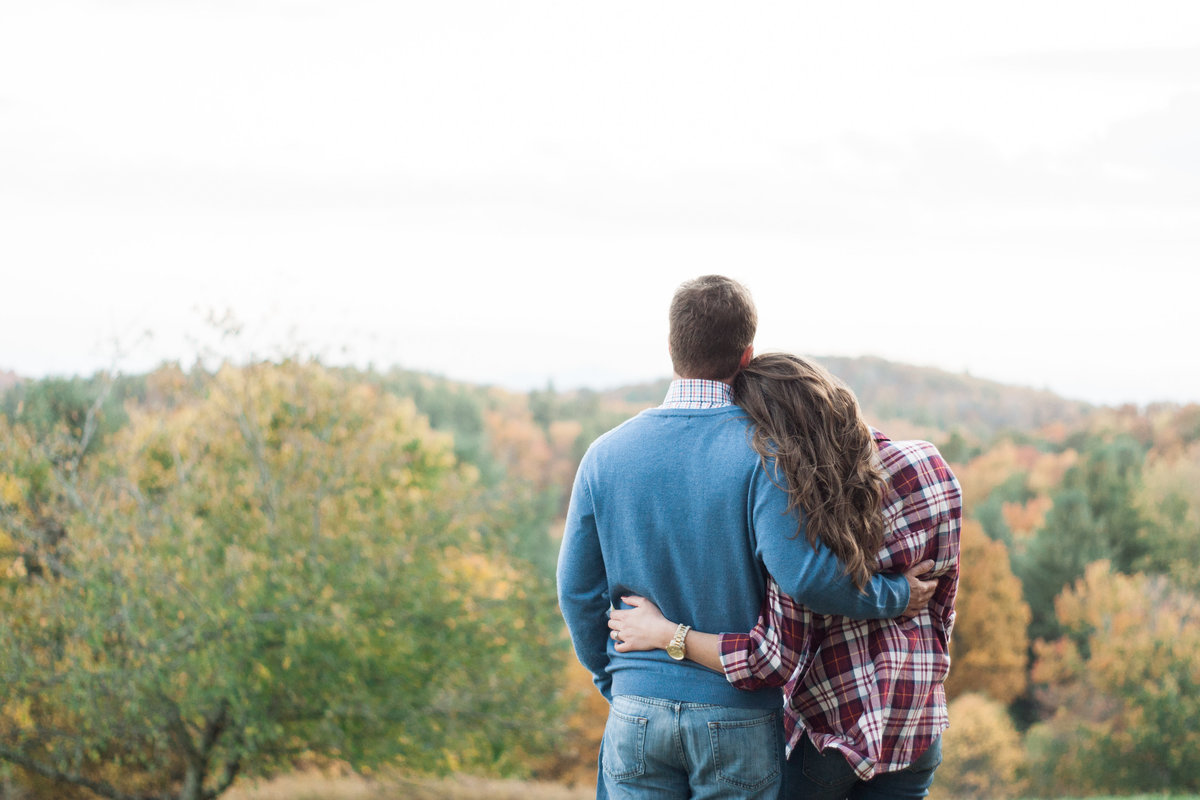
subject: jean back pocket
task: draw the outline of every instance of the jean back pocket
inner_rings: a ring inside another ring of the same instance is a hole
[[[602,752],[603,769],[608,776],[617,781],[628,779],[642,775],[645,770],[645,746],[647,718],[628,715],[611,708],[603,737]]]
[[[778,777],[780,772],[779,734],[776,711],[766,716],[747,720],[726,720],[709,722],[708,726],[716,773],[719,780],[750,792],[760,790]]]

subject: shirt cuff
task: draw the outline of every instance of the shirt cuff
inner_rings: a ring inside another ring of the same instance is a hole
[[[753,643],[749,635],[742,633],[722,633],[719,637],[719,649],[722,666],[728,681],[736,686],[740,682],[753,677],[748,658],[748,654],[752,651]]]

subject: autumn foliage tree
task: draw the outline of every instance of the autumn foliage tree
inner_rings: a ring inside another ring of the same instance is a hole
[[[1200,599],[1172,588],[1164,577],[1119,574],[1106,562],[1097,562],[1056,600],[1055,609],[1065,635],[1056,641],[1038,643],[1033,675],[1042,704],[1053,710],[1051,718],[1030,730],[1029,741],[1039,788],[1048,793],[1193,791],[1200,788],[1200,673]]]
[[[977,521],[965,520],[962,527],[960,550],[960,581],[956,604],[956,620],[952,640],[952,666],[946,685],[950,697],[970,692],[981,693],[1003,704],[1009,704],[1025,690],[1027,675],[1028,626],[1031,611],[1023,599],[1021,583],[1011,571],[1007,549],[1003,543],[989,539]]]
[[[1145,550],[1136,565],[1140,570],[1167,575],[1180,587],[1195,593],[1200,593],[1200,560],[1196,557],[1200,549],[1200,441],[1194,441],[1153,454],[1147,463],[1137,501],[1143,523],[1140,535]]]
[[[264,364],[189,376],[183,397],[164,407],[130,407],[130,420],[94,458],[80,462],[55,456],[72,448],[70,430],[42,442],[0,416],[0,528],[10,559],[1,599],[0,677],[7,693],[0,715],[0,758],[53,780],[81,785],[107,798],[215,798],[240,775],[286,767],[300,754],[318,754],[361,764],[398,763],[422,769],[519,766],[555,730],[553,702],[525,704],[524,697],[554,698],[560,652],[551,587],[526,564],[494,546],[486,531],[509,513],[480,493],[477,470],[456,460],[448,438],[435,435],[410,402],[311,363]],[[49,514],[61,521],[64,533],[50,548],[35,522]]]
[[[964,798],[987,800],[1020,796],[1024,788],[1021,772],[1025,760],[1020,737],[1002,704],[978,693],[966,693],[952,701],[949,708],[952,725],[943,735],[943,762],[937,771],[930,795],[935,800],[943,798]]]

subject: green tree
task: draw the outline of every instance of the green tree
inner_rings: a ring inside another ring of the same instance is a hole
[[[434,429],[451,434],[456,458],[478,466],[486,478],[499,478],[499,472],[488,458],[483,413],[486,406],[485,393],[477,388],[455,383],[443,378],[398,369],[394,369],[381,376],[372,373],[362,377],[352,370],[343,370],[349,380],[364,379],[376,381],[390,393],[415,403],[418,411],[427,418]]]
[[[316,753],[364,765],[397,762],[417,769],[517,769],[554,729],[554,703],[523,704],[522,697],[554,698],[560,660],[552,588],[527,565],[492,547],[480,529],[499,512],[480,490],[477,470],[456,460],[448,437],[436,435],[409,402],[309,363],[223,369],[172,409],[132,409],[130,423],[79,471],[50,473],[59,485],[66,531],[52,569],[11,579],[0,603],[6,635],[0,642],[0,672],[9,700],[0,713],[0,758],[54,780],[82,785],[107,798],[215,798],[240,775],[281,768],[301,753]],[[5,482],[2,530],[19,524],[26,480],[18,473]],[[20,468],[17,451],[30,442],[10,429],[0,445],[0,464]]]
[[[1064,588],[1083,575],[1085,567],[1098,560],[1108,560],[1116,571],[1127,572],[1134,570],[1146,552],[1146,543],[1140,534],[1144,524],[1137,504],[1144,453],[1142,446],[1129,436],[1121,435],[1112,441],[1095,444],[1086,452],[1084,460],[1067,471],[1044,523],[1022,554],[1015,559],[1014,567],[1021,580],[1033,614],[1030,638],[1054,638],[1060,631],[1053,610],[1053,599]]]
[[[946,440],[937,447],[948,462],[956,464],[966,464],[969,460],[980,452],[978,446],[972,445],[959,430],[954,430]]]
[[[126,376],[113,376],[102,373],[89,378],[49,378],[21,383],[0,397],[0,410],[8,419],[29,429],[38,437],[47,437],[53,432],[63,430],[69,432],[76,443],[82,443],[88,451],[97,449],[108,435],[122,427],[127,420],[124,410],[124,401],[143,395],[143,379]]]

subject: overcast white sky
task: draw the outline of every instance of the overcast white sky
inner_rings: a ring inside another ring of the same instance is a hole
[[[336,360],[393,364],[509,386],[604,386],[667,375],[666,306],[678,282],[717,271],[747,282],[760,305],[759,349],[885,357],[1039,387],[1098,402],[1200,401],[1196,298],[1200,289],[1200,2],[861,2],[840,4],[447,0],[0,0],[0,367],[29,375],[88,372],[111,364],[138,371],[165,359],[192,360],[207,312],[231,310],[247,326],[241,347],[263,354],[298,345]]]

